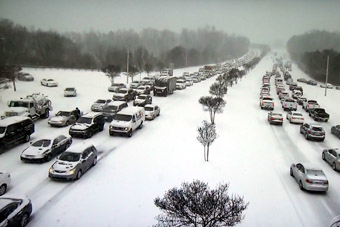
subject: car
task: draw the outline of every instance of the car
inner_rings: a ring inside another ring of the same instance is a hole
[[[340,139],[340,125],[335,125],[337,126],[332,126],[331,129],[331,134],[335,135],[336,136]]]
[[[299,185],[300,190],[316,191],[320,191],[325,192],[328,190],[329,183],[326,176],[322,170],[313,166],[314,165],[298,163],[296,164],[292,164],[290,167],[290,175],[295,178],[295,179]]]
[[[176,82],[176,89],[178,90],[182,90],[186,88],[186,80],[184,79],[178,79]]]
[[[340,152],[338,148],[333,148],[335,149],[324,149],[322,153],[322,159],[327,162],[332,166],[333,170],[338,171],[340,170]]]
[[[140,96],[139,94],[133,102],[133,106],[139,106],[143,107],[147,104],[151,104],[152,102],[152,97],[150,95],[146,95],[142,94]]]
[[[44,136],[30,143],[29,147],[26,148],[22,153],[20,157],[22,161],[27,162],[47,162],[57,155],[58,155],[63,152],[69,147],[71,146],[72,142],[72,137],[67,136],[63,135],[56,135],[54,136]]]
[[[332,85],[328,83],[326,84],[328,85],[324,84],[320,84],[321,89],[322,88],[326,88],[327,86],[327,89],[333,89],[333,85]]]
[[[291,82],[289,86],[289,90],[292,91],[295,89],[296,89],[297,85],[298,86],[296,82]]]
[[[311,117],[316,121],[321,121],[326,122],[328,121],[330,116],[328,115],[330,114],[326,113],[325,109],[321,108],[314,108],[309,111],[309,116]]]
[[[260,105],[261,109],[274,110],[274,102],[272,97],[268,96],[264,96],[260,98]]]
[[[94,112],[90,112],[90,113],[85,114],[80,117],[75,124],[72,125],[69,130],[69,134],[73,137],[90,138],[91,138],[93,134],[103,131],[104,126],[105,122],[104,115],[101,113]]]
[[[297,100],[298,98],[302,96],[302,92],[298,90],[294,90],[292,94],[292,98]]]
[[[28,224],[32,210],[32,204],[30,199],[24,197],[20,198],[16,197],[15,198],[11,197],[6,197],[2,196],[1,198],[0,196],[0,225],[1,227],[6,226],[11,227],[21,226],[25,226]]]
[[[291,110],[296,111],[297,109],[297,103],[294,99],[286,98],[287,99],[283,99],[281,100],[282,104],[282,108],[285,110],[283,111]]]
[[[279,99],[282,100],[288,98],[289,98],[289,93],[284,91],[282,92],[280,92],[279,95]]]
[[[148,104],[144,106],[145,114],[145,119],[148,120],[152,120],[156,118],[156,117],[160,115],[160,110],[159,106],[155,105]]]
[[[298,91],[300,91],[303,96],[303,88],[300,86],[296,86],[293,90],[293,92]]]
[[[122,101],[114,101],[104,106],[102,112],[104,116],[105,121],[111,122],[115,114],[123,109],[128,107],[128,104],[126,102]]]
[[[52,165],[49,170],[49,178],[54,179],[77,180],[81,178],[84,173],[97,164],[98,158],[98,152],[96,148],[93,144],[89,143],[82,143],[70,148],[66,151],[62,153]]]
[[[325,137],[325,132],[322,126],[318,124],[309,123],[305,123],[300,126],[300,134],[302,134],[305,136],[306,140],[311,140],[311,139],[315,140],[324,141]]]
[[[307,83],[307,80],[304,78],[298,78],[297,81],[303,83]]]
[[[336,91],[337,90],[340,90],[340,86],[335,86]]]
[[[116,83],[112,84],[109,88],[108,86],[108,91],[111,92],[116,92],[121,88],[126,88],[126,85],[122,83]]]
[[[5,172],[0,172],[0,196],[4,195],[6,193],[11,181],[11,177],[9,173]]]
[[[34,81],[34,77],[28,73],[20,73],[17,75],[17,79],[20,81]]]
[[[142,94],[150,94],[151,90],[152,89],[148,86],[142,86],[144,85],[140,86],[137,88],[135,90],[137,94],[137,95]]]
[[[75,97],[77,96],[77,92],[76,88],[72,87],[68,87],[64,89],[64,97]]]
[[[288,111],[286,117],[287,120],[291,123],[303,124],[304,120],[303,114],[299,112],[295,111]]]
[[[102,111],[103,107],[104,106],[111,102],[113,100],[109,99],[98,99],[98,101],[97,99],[91,107],[91,111],[99,112]]]
[[[314,86],[318,85],[317,84],[317,82],[313,80],[309,80],[308,79],[307,84]]]
[[[23,143],[29,142],[31,134],[33,134],[35,130],[35,126],[31,118],[26,117],[16,116],[11,116],[13,117],[8,117],[2,120],[0,120],[0,153],[6,149],[10,148],[19,143],[25,142]]]
[[[137,94],[135,90],[131,89],[124,88],[120,88],[117,92],[114,93],[112,99],[115,101],[123,101],[128,102],[135,99],[135,98]]]
[[[193,81],[192,78],[188,77],[185,77],[186,85],[187,86],[192,86],[193,85]]]
[[[57,87],[58,85],[59,84],[55,81],[53,80],[55,79],[42,79],[41,81],[41,85],[49,87]]]
[[[283,123],[283,115],[281,113],[273,112],[269,112],[267,118],[267,119],[270,125],[271,124],[275,124],[282,125]]]
[[[308,100],[304,97],[300,96],[301,97],[297,97],[297,101],[298,105],[303,105],[303,101],[304,102]]]
[[[306,100],[302,103],[304,104],[302,105],[304,110],[307,112],[308,112],[313,109],[316,108],[320,108],[320,106],[316,100]]]
[[[49,125],[55,127],[61,127],[70,125],[74,123],[75,123],[78,118],[78,115],[77,110],[72,110],[70,111],[58,111],[58,113],[54,116],[49,119],[48,122]]]
[[[129,87],[132,89],[136,89],[139,85],[140,87],[140,81],[133,81],[132,84],[131,82]]]

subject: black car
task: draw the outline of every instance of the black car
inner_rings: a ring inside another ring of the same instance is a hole
[[[29,221],[30,216],[32,212],[32,204],[30,200],[26,198],[16,198],[0,197],[0,226],[10,226],[14,227],[19,226],[26,226]]]
[[[309,116],[313,118],[316,121],[322,121],[327,122],[329,119],[329,115],[330,114],[326,113],[325,109],[321,108],[314,108],[309,111]]]
[[[130,88],[131,89],[126,88],[122,88],[120,89],[114,94],[112,99],[115,101],[123,101],[127,102],[135,99],[136,95],[137,95],[136,91]]]
[[[317,82],[312,80],[308,80],[307,83],[307,84],[315,86],[317,85]]]
[[[28,73],[20,73],[17,75],[17,79],[20,81],[34,81],[34,77]]]
[[[336,136],[340,139],[340,125],[335,125],[337,126],[332,126],[331,129],[331,133]]]
[[[27,117],[13,116],[14,117],[9,117],[2,120],[0,120],[0,152],[8,148],[12,147],[18,143],[27,142],[30,140],[30,135],[34,133],[35,129],[34,123],[31,119]]]
[[[115,101],[108,104],[103,107],[102,112],[104,116],[105,120],[111,122],[113,118],[114,115],[118,112],[127,107],[128,107],[128,104],[126,102],[122,101]]]
[[[92,112],[84,115],[79,118],[76,123],[71,126],[69,130],[69,134],[73,137],[77,137],[88,138],[92,137],[92,135],[98,132],[103,131],[105,122],[104,115],[101,113]]]

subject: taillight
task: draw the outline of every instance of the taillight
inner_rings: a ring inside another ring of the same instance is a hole
[[[308,103],[307,108],[309,108],[309,104]]]
[[[273,120],[275,118],[271,117],[270,120]]]
[[[264,105],[264,102],[262,102],[261,105]]]
[[[322,132],[322,135],[325,135],[325,132]]]
[[[301,119],[304,120],[304,118]]]
[[[313,132],[310,130],[308,130],[307,133],[309,133],[309,134]]]
[[[287,104],[285,104],[285,107],[287,107]]]
[[[325,182],[324,180],[324,184],[327,185],[330,183],[326,180]]]
[[[308,179],[304,180],[308,183],[314,183],[310,180]]]
[[[274,103],[272,103],[273,108],[274,107]]]

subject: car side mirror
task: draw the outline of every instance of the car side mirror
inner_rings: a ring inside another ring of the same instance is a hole
[[[34,142],[30,141],[29,144],[32,144]]]

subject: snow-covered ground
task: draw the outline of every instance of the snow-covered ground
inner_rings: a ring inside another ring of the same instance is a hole
[[[153,204],[154,197],[161,196],[170,188],[180,186],[182,182],[197,179],[208,182],[212,189],[221,182],[230,182],[230,193],[240,194],[250,203],[241,226],[326,226],[333,217],[340,214],[340,175],[321,159],[322,148],[339,147],[340,141],[330,133],[330,127],[340,122],[339,102],[340,98],[340,90],[329,90],[326,98],[323,89],[303,84],[305,97],[317,100],[330,114],[329,123],[321,123],[326,131],[326,142],[315,142],[307,141],[299,133],[299,126],[290,124],[285,120],[283,127],[269,125],[266,119],[268,113],[259,107],[259,91],[262,76],[273,67],[273,59],[269,54],[236,85],[228,89],[228,93],[225,97],[227,104],[223,113],[216,116],[218,138],[211,147],[210,162],[203,162],[203,148],[196,139],[198,127],[202,121],[209,119],[208,113],[203,111],[198,99],[204,95],[208,95],[209,86],[214,82],[216,77],[211,78],[167,97],[154,97],[152,102],[161,106],[161,115],[153,121],[148,122],[130,138],[109,136],[107,123],[104,131],[95,135],[91,139],[101,152],[100,161],[79,180],[75,182],[55,182],[48,179],[48,170],[53,161],[43,164],[29,164],[20,162],[20,154],[28,144],[19,145],[0,155],[0,170],[11,172],[12,182],[8,194],[24,194],[32,200],[34,212],[29,226],[152,226],[159,211]],[[54,107],[52,114],[60,110],[78,107],[85,112],[90,111],[91,104],[98,98],[111,98],[112,94],[107,91],[110,82],[101,72],[62,70],[25,69],[35,77],[35,82],[17,82],[18,91],[7,90],[2,92],[2,102],[0,108],[4,109],[8,100],[21,97],[34,92],[40,92],[48,95]],[[321,167],[327,176],[330,183],[329,191],[325,194],[304,192],[300,190],[297,184],[289,174],[289,167],[294,162],[309,162]],[[47,134],[58,133],[68,134],[68,128],[50,128],[45,120],[37,120],[36,131],[32,136],[32,140]],[[59,87],[53,88],[42,87],[39,81],[43,78],[52,78],[59,82]],[[78,91],[78,96],[74,98],[63,98],[63,89],[74,85]],[[307,76],[294,65],[292,75],[294,79]],[[198,71],[198,66],[174,71],[174,75],[180,75],[185,71],[191,72]],[[283,113],[274,89],[270,92],[275,99],[275,110]],[[308,121],[312,121],[300,106],[298,107]],[[122,76],[116,80],[125,82],[126,78]],[[81,143],[82,139],[74,139],[74,143]]]

